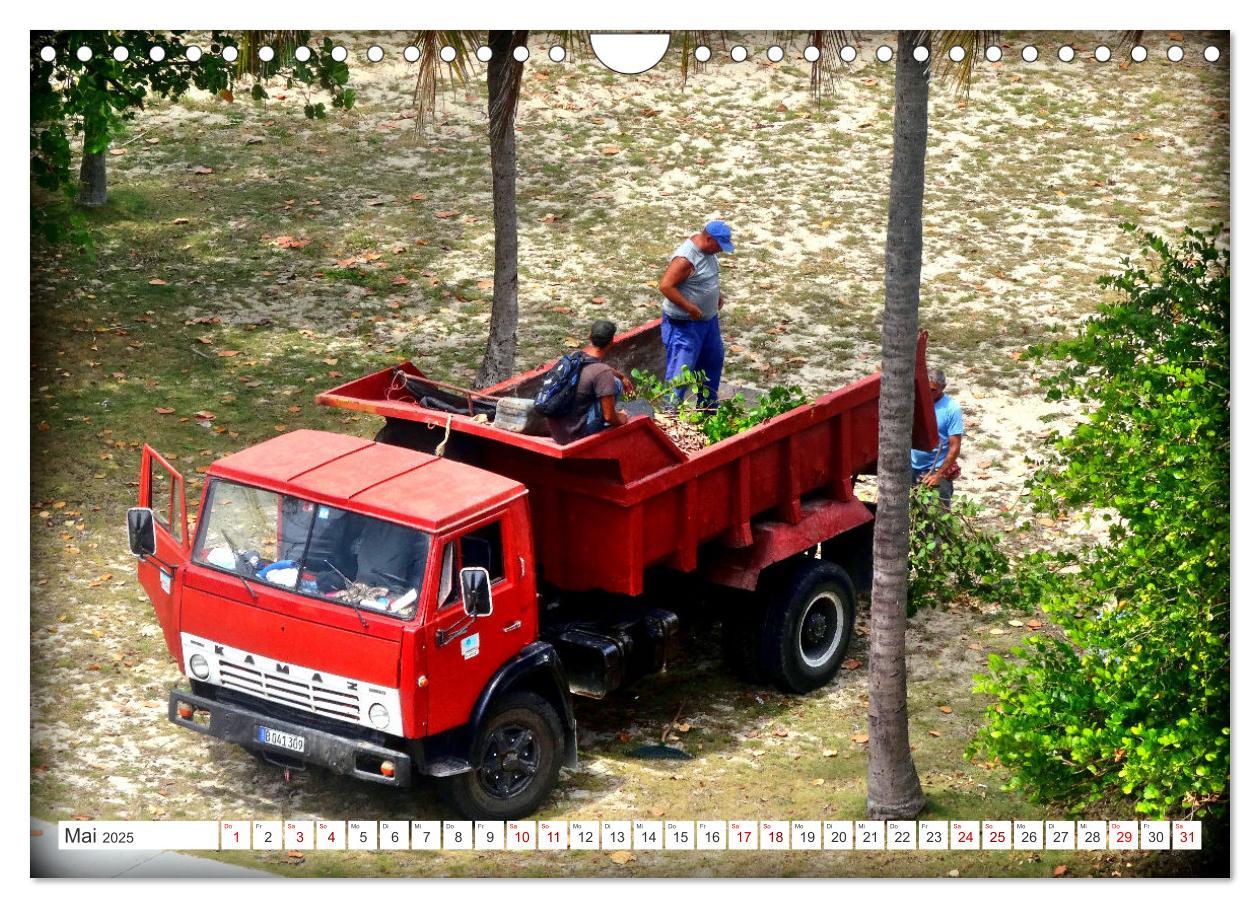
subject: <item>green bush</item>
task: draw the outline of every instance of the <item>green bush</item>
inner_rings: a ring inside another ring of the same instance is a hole
[[[919,485],[912,488],[910,498],[910,541],[907,610],[911,616],[920,608],[945,605],[956,599],[960,592],[969,593],[986,599],[1003,601],[1011,597],[1014,587],[1009,561],[1001,549],[999,536],[981,529],[977,522],[979,506],[956,495],[949,510],[941,506],[937,489]]]
[[[991,656],[989,674],[977,677],[977,690],[995,698],[971,750],[1009,767],[1012,783],[1038,798],[1070,803],[1075,809],[1100,799],[1129,801],[1139,814],[1162,816],[1220,810],[1229,786],[1230,397],[1229,388],[1229,253],[1218,245],[1219,227],[1207,235],[1188,229],[1173,243],[1146,233],[1144,261],[1123,260],[1123,272],[1100,280],[1119,297],[1102,305],[1076,337],[1029,351],[1037,358],[1063,364],[1046,382],[1049,399],[1075,399],[1084,405],[1084,418],[1069,434],[1054,437],[1052,452],[1029,484],[1034,502],[1042,510],[1091,509],[1110,522],[1108,542],[1082,551],[1032,557],[1024,566],[1021,585],[1062,631],[1028,639],[1007,658]]]

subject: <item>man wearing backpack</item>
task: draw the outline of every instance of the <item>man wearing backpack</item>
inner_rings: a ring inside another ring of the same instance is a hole
[[[580,370],[571,402],[562,413],[547,413],[546,420],[551,437],[559,444],[565,444],[598,432],[610,426],[623,425],[628,419],[627,415],[615,407],[622,393],[633,393],[633,385],[627,377],[603,361],[606,351],[616,334],[616,326],[609,320],[598,320],[591,326],[590,343],[580,351]]]
[[[661,332],[666,351],[666,383],[677,376],[684,366],[704,374],[706,387],[704,406],[709,409],[715,408],[724,360],[724,350],[717,314],[725,303],[719,285],[718,252],[734,252],[731,229],[723,220],[713,220],[677,247],[658,286],[663,296]]]

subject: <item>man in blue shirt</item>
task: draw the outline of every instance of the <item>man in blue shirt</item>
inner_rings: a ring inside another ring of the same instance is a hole
[[[725,302],[719,287],[718,252],[734,252],[731,228],[721,220],[707,222],[702,230],[684,241],[673,251],[670,262],[659,284],[663,297],[661,334],[666,350],[666,383],[677,376],[684,366],[704,373],[706,385],[704,407],[715,409],[724,359],[724,348],[720,333],[718,314]]]
[[[929,384],[934,403],[939,439],[937,446],[931,451],[911,450],[911,463],[914,483],[938,488],[942,505],[949,508],[953,492],[953,478],[959,474],[956,465],[964,432],[962,411],[956,401],[945,394],[946,380],[942,370],[934,369],[929,372]]]

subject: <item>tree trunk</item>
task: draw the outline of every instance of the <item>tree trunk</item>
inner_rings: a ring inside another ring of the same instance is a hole
[[[879,410],[878,507],[875,528],[869,669],[869,744],[867,812],[872,819],[907,819],[916,816],[926,804],[909,746],[905,645],[909,540],[910,456],[922,243],[922,209],[927,138],[928,64],[913,60],[913,48],[929,39],[926,33],[903,31],[898,34],[895,85],[894,139],[885,260],[885,301]]]
[[[79,190],[76,201],[81,206],[99,206],[105,204],[107,200],[106,157],[107,146],[95,152],[87,150],[95,144],[93,135],[84,135],[84,148],[80,172]]]
[[[516,192],[515,116],[523,66],[512,57],[512,49],[525,43],[529,32],[491,31],[488,40],[492,55],[488,65],[488,102],[495,244],[494,283],[489,336],[484,356],[475,379],[476,387],[485,387],[510,377],[514,373],[517,342],[518,305],[518,234]]]

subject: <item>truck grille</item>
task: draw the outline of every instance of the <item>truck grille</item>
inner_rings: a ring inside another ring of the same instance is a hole
[[[337,691],[318,685],[296,681],[279,674],[264,672],[252,667],[220,658],[219,669],[223,686],[246,692],[273,701],[331,717],[356,723],[360,723],[360,706],[358,693]]]
[[[399,690],[295,663],[284,662],[184,632],[182,635],[185,673],[192,678],[280,706],[401,737],[403,731]],[[202,676],[193,671],[192,658],[197,655],[204,657],[209,668],[201,666]]]

